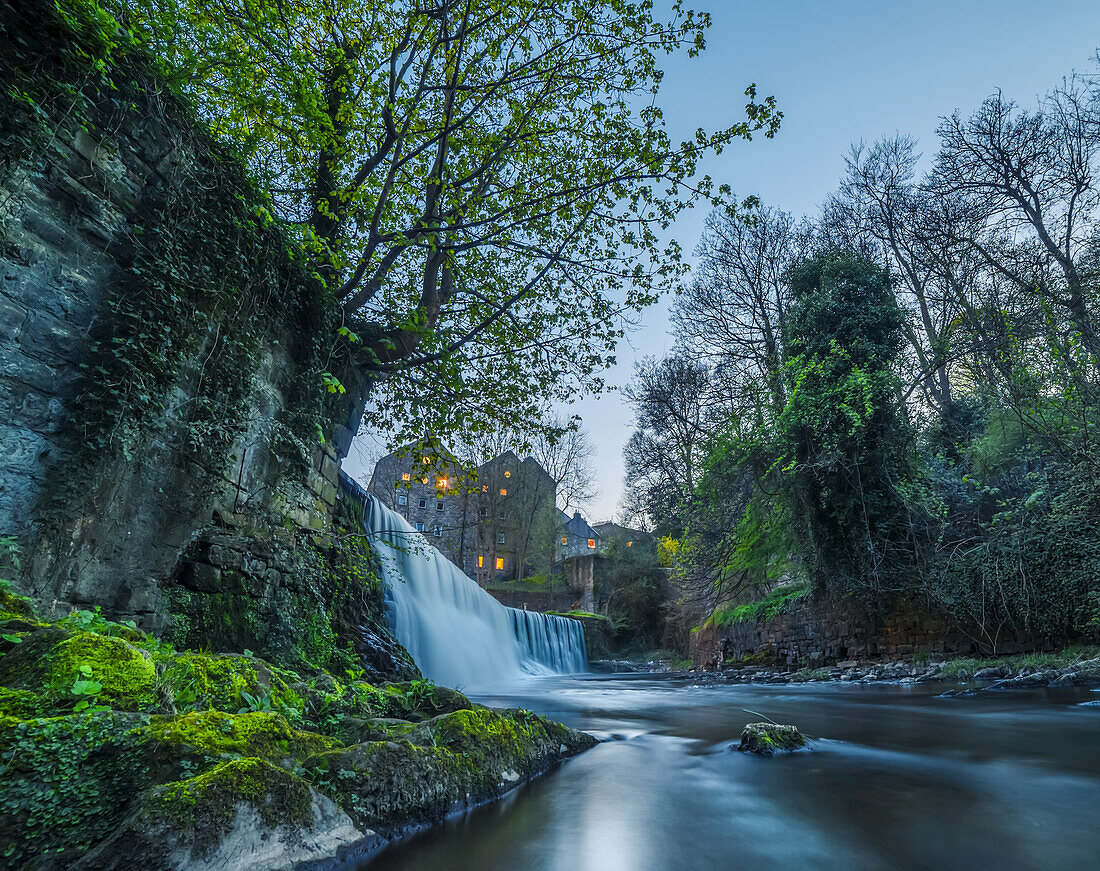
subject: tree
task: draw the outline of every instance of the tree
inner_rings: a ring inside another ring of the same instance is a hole
[[[1097,99],[1075,78],[1047,97],[1038,111],[1023,111],[999,93],[988,98],[975,113],[965,119],[957,112],[945,119],[939,129],[941,144],[932,181],[934,190],[942,197],[965,196],[984,223],[967,241],[995,268],[1025,291],[1036,291],[1065,312],[1095,367],[1100,361],[1100,344],[1090,306],[1089,271],[1086,266],[1093,240],[1092,228],[1100,195],[1095,184],[1100,138],[1095,134],[1100,117]]]
[[[709,17],[675,6],[667,24],[653,19],[650,4],[611,0],[206,0],[117,0],[131,25],[139,29],[218,133],[232,141],[270,192],[278,215],[298,225],[360,346],[362,364],[379,377],[373,423],[388,429],[428,422],[436,433],[517,419],[535,427],[542,398],[569,398],[577,383],[596,390],[626,321],[681,275],[677,248],[658,239],[681,209],[713,193],[709,178],[694,179],[699,157],[758,131],[773,136],[780,118],[771,97],[759,104],[750,85],[745,121],[681,144],[670,141],[656,100],[661,79],[657,56],[682,50],[693,56],[704,48]]]
[[[648,359],[637,365],[633,382],[622,391],[635,410],[635,430],[624,449],[628,509],[648,518],[650,524],[660,529],[669,523],[675,525],[677,512],[689,497],[698,479],[706,443],[712,432],[708,419],[712,381],[710,371],[702,363],[675,356],[659,360]]]
[[[692,281],[685,288],[673,307],[672,319],[677,338],[688,356],[707,362],[719,382],[725,403],[740,413],[779,414],[785,399],[782,381],[782,340],[785,280],[795,253],[794,219],[787,213],[759,205],[745,215],[727,206],[711,212],[696,253],[700,262]],[[761,396],[769,398],[762,407]]]

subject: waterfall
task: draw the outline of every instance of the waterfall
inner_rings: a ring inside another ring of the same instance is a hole
[[[526,675],[584,672],[588,666],[582,625],[576,620],[503,606],[438,551],[400,515],[385,506],[348,477],[340,475],[344,491],[363,505],[363,526],[379,558],[386,591],[387,620],[394,635],[409,652],[425,677],[443,685],[459,688],[486,687]]]

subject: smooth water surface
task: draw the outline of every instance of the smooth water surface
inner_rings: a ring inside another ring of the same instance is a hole
[[[653,677],[614,676],[584,679],[544,678],[511,692],[477,698],[486,704],[525,707],[610,739],[494,805],[475,811],[374,858],[368,868],[419,871],[678,871],[706,869],[1085,869],[1100,867],[1100,707],[1077,706],[1100,695],[1079,689],[938,699],[943,685],[865,687],[839,684],[784,686],[693,686]],[[799,726],[813,741],[814,750],[765,760],[729,750],[746,722],[761,721],[762,716]]]

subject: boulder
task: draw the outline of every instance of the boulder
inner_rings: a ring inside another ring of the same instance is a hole
[[[806,739],[795,726],[769,723],[752,723],[746,725],[741,735],[740,744],[735,747],[738,751],[765,756],[771,756],[778,752],[792,752],[806,747]]]

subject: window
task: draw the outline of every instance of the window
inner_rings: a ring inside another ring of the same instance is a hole
[[[501,488],[500,491],[500,495],[503,496],[507,496],[508,492],[507,488]]]
[[[429,480],[426,476],[420,479],[420,480],[422,484],[427,485]]]
[[[427,465],[431,463],[431,459],[429,457],[425,456],[421,459],[422,464]]]
[[[420,522],[416,523],[416,528],[417,532],[421,532],[421,534],[424,530],[424,524]]]
[[[568,541],[567,542],[567,537],[563,536],[561,539],[561,544],[564,545],[562,546],[567,545]]]
[[[498,544],[505,544],[505,534],[503,533],[499,533],[497,539]]]
[[[445,489],[448,485],[448,478],[444,477],[439,477],[436,482],[436,487],[439,489]]]
[[[397,498],[397,504],[400,506],[406,506],[408,502],[408,497],[404,494],[400,494]]]
[[[411,479],[411,474],[409,473],[403,473],[402,476],[402,481],[409,482]]]
[[[594,549],[596,545],[595,540],[590,538],[587,543],[588,544],[588,548],[593,549]]]
[[[444,501],[442,500],[438,500],[437,503],[437,511],[442,512],[444,509]]]
[[[477,563],[479,569],[484,567],[484,557],[483,555],[479,555],[477,559]]]
[[[496,560],[496,569],[501,572],[504,568],[504,558],[498,557]]]
[[[510,478],[511,476],[511,472],[509,471],[505,471],[504,473],[504,477],[506,478]]]
[[[505,521],[506,519],[506,515],[503,511],[499,513],[498,518],[499,521]]]
[[[427,501],[425,497],[421,497],[418,501],[418,508],[422,509],[426,508]]]
[[[480,516],[487,519],[489,515],[489,510],[486,506],[480,509]]]
[[[433,533],[435,537],[442,537],[443,529],[442,525],[437,524],[434,526]]]
[[[632,541],[628,541],[627,543],[627,547],[632,547],[633,542]]]
[[[482,492],[484,493],[488,493],[489,489],[488,485],[482,485]]]

